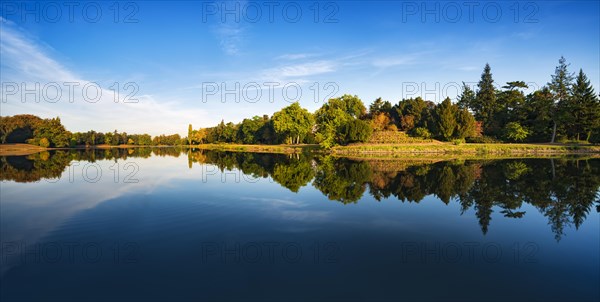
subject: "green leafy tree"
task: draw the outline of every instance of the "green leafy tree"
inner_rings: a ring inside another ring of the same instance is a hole
[[[357,96],[343,95],[342,97],[331,99],[315,112],[317,131],[317,139],[323,147],[328,148],[337,144],[344,143],[346,138],[342,128],[350,121],[356,119],[364,117],[366,113],[366,109],[363,103]]]
[[[71,133],[69,133],[61,123],[60,118],[56,117],[58,118],[46,119],[41,121],[37,126],[34,131],[32,139],[28,140],[28,142],[33,144],[40,145],[47,145],[50,147],[69,147],[70,143]]]
[[[113,133],[111,132],[107,132],[105,135],[105,137],[104,144],[111,145],[113,140]]]
[[[420,97],[415,97],[417,98],[404,99],[398,103],[395,107],[395,114],[398,121],[398,128],[404,131],[410,131],[416,127],[427,127],[427,121],[430,115],[430,110],[435,106],[433,103],[425,101]]]
[[[525,110],[526,97],[521,89],[529,88],[523,81],[514,81],[512,82],[507,82],[507,85],[503,86],[505,90],[498,93],[498,102],[502,107],[501,111],[497,113],[495,118],[496,124],[501,127],[510,122],[516,122],[523,123],[527,118]]]
[[[357,119],[353,119],[344,124],[341,131],[344,138],[343,143],[348,144],[346,143],[363,142],[367,142],[371,136],[373,130],[368,122],[361,120]]]
[[[505,130],[505,137],[509,140],[517,142],[520,142],[524,140],[528,137],[530,133],[527,129],[522,127],[519,123],[515,122],[511,122],[506,125]]]
[[[417,127],[412,130],[412,133],[414,136],[422,138],[427,139],[431,138],[431,134],[429,130],[427,128],[421,127]]]
[[[298,102],[296,102],[288,106],[277,112],[273,116],[273,125],[277,134],[285,136],[287,140],[291,141],[292,144],[300,144],[301,140],[311,132],[314,122],[312,114],[300,106]]]

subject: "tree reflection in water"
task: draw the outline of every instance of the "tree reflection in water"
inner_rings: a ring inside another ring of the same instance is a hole
[[[222,171],[236,169],[255,178],[271,178],[277,183],[293,192],[297,192],[312,181],[312,185],[330,199],[346,204],[357,203],[367,191],[377,201],[393,197],[399,201],[418,203],[431,194],[447,204],[453,201],[460,203],[461,215],[473,208],[483,234],[487,233],[493,212],[497,211],[505,217],[517,219],[525,216],[524,203],[531,205],[546,217],[557,241],[563,237],[565,228],[573,226],[578,230],[594,206],[600,213],[600,159],[530,159],[453,161],[397,160],[355,160],[330,156],[314,156],[303,154],[277,154],[205,151],[192,151],[176,148],[141,148],[123,149],[58,150],[23,156],[0,157],[0,181],[33,182],[43,179],[58,179],[71,161],[124,160],[128,158],[147,158],[151,156],[179,156],[187,153],[189,167],[193,168],[194,163],[215,165]]]

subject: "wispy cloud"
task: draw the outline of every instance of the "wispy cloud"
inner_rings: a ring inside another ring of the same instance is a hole
[[[229,55],[238,55],[241,49],[241,45],[243,42],[243,37],[245,29],[241,27],[239,23],[231,24],[223,23],[215,28],[214,31],[217,36],[219,40],[219,43],[224,52]]]
[[[144,92],[142,83],[136,83],[140,90],[132,97],[139,101],[135,103],[124,103],[125,96],[133,90],[125,91],[121,90],[121,94],[105,87],[99,87],[99,99],[91,103],[85,96],[96,95],[95,88],[86,94],[82,88],[89,84],[98,87],[93,80],[85,79],[53,58],[48,53],[48,49],[21,29],[1,19],[0,60],[3,83],[16,83],[20,87],[23,83],[29,90],[37,84],[41,87],[50,83],[57,83],[61,89],[61,97],[54,102],[43,101],[44,89],[36,89],[37,97],[41,99],[38,103],[33,101],[33,97],[24,99],[21,91],[14,94],[2,93],[2,115],[8,115],[29,113],[45,117],[60,116],[68,129],[75,131],[85,131],[91,129],[102,131],[110,131],[117,129],[121,131],[150,133],[154,135],[164,133],[185,133],[187,123],[209,118],[208,114],[202,110],[181,108],[179,100],[158,97]],[[75,88],[70,92],[66,82],[76,83]],[[149,123],[153,124],[153,129],[148,128]],[[119,82],[115,76],[114,82]],[[122,86],[126,81],[120,81]]]
[[[405,56],[398,56],[394,57],[378,58],[374,60],[373,59],[372,65],[376,67],[383,68],[397,66],[414,64],[417,58],[413,55],[407,55]]]
[[[286,54],[276,57],[277,60],[297,60],[304,59],[316,56],[315,54],[307,53],[295,53],[293,54]]]
[[[287,78],[295,78],[311,76],[335,71],[337,65],[334,61],[322,60],[320,61],[311,62],[296,64],[288,65],[284,65],[279,67],[273,68],[268,69],[264,71],[264,75],[276,77]]]
[[[215,17],[216,24],[212,28],[213,33],[219,41],[219,44],[222,50],[228,55],[237,56],[242,52],[242,47],[249,27],[241,17],[248,3],[247,1],[220,1],[215,4],[222,10],[227,10],[228,14],[224,15],[217,14]]]

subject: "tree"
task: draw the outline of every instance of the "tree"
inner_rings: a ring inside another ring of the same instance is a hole
[[[427,127],[427,119],[429,116],[429,111],[434,105],[433,103],[425,101],[420,97],[415,97],[417,98],[404,99],[398,103],[395,107],[395,112],[399,124],[399,128],[404,131],[410,131],[415,127]]]
[[[523,81],[513,81],[511,82],[506,82],[508,83],[504,86],[502,88],[510,90],[513,90],[517,88],[528,88],[528,85]]]
[[[458,97],[458,101],[457,105],[462,109],[463,108],[472,108],[475,104],[476,100],[476,96],[474,91],[467,85],[463,82],[463,86],[461,95]]]
[[[457,107],[452,104],[451,100],[447,97],[443,102],[436,107],[434,111],[435,123],[435,128],[437,136],[438,136],[445,140],[450,140],[454,135],[455,131],[457,127],[457,122],[456,118],[457,114]]]
[[[526,118],[523,122],[524,126],[531,130],[530,136],[533,141],[547,141],[547,138],[552,135],[552,128],[554,123],[553,116],[555,109],[554,98],[548,87],[543,87],[542,89],[534,92],[526,97],[524,108]]]
[[[115,146],[119,145],[120,139],[121,138],[117,131],[118,130],[114,130],[112,137],[112,139],[110,143],[111,145]]]
[[[188,127],[188,137],[187,135],[188,141],[188,145],[192,145],[193,129],[192,124],[189,124]]]
[[[352,119],[342,126],[341,132],[344,138],[343,141],[344,144],[356,142],[367,142],[371,136],[373,130],[370,126],[368,122],[358,119]]]
[[[113,140],[113,134],[112,132],[108,132],[105,134],[105,138],[104,143],[108,145],[111,145]]]
[[[392,107],[390,102],[388,101],[383,101],[382,98],[377,98],[369,107],[369,116],[373,117],[378,114],[383,113],[390,113]]]
[[[464,138],[476,136],[476,122],[474,116],[465,108],[461,108],[463,109],[458,109],[456,117],[457,125],[455,135],[458,138],[464,139]]]
[[[381,131],[386,129],[391,122],[391,120],[388,114],[383,112],[378,112],[380,113],[377,113],[372,116],[371,125],[374,131]]]
[[[342,131],[344,126],[350,121],[355,119],[364,117],[366,113],[366,109],[363,103],[357,96],[343,95],[342,97],[331,99],[315,112],[317,131],[317,139],[323,147],[328,148],[334,145],[345,142],[346,136]]]
[[[260,131],[263,126],[266,122],[263,118],[255,115],[252,119],[244,119],[238,128],[238,140],[246,144],[254,144],[260,141]]]
[[[66,131],[65,127],[61,124],[60,118],[56,117],[58,118],[45,119],[40,122],[35,129],[33,133],[33,138],[28,140],[27,142],[33,144],[42,146],[43,145],[47,145],[50,147],[66,147],[70,146],[70,142],[71,132]]]
[[[526,129],[522,127],[519,123],[515,122],[511,122],[506,125],[504,132],[505,130],[505,137],[509,140],[515,141],[516,142],[520,142],[527,138],[529,136],[530,132]]]
[[[559,65],[555,68],[555,72],[548,86],[554,97],[554,108],[552,116],[553,124],[553,128],[551,142],[555,141],[557,131],[558,121],[566,110],[565,102],[569,97],[573,79],[573,75],[567,71],[569,64],[566,64],[566,60],[562,55],[559,61]]]
[[[0,137],[1,143],[24,143],[28,140],[33,138],[33,132],[43,120],[37,116],[28,114],[19,115],[4,117],[0,117]]]
[[[596,94],[592,86],[584,72],[580,69],[579,73],[576,78],[575,82],[572,87],[572,96],[565,100],[567,109],[563,115],[569,122],[569,131],[578,141],[580,138],[580,134],[584,134],[588,142],[594,129],[600,127],[600,103]]]
[[[524,106],[526,102],[526,97],[521,89],[528,88],[528,86],[522,81],[507,82],[507,85],[503,86],[505,90],[498,93],[498,103],[502,108],[500,112],[498,112],[495,118],[496,124],[502,128],[506,124],[510,122],[524,122],[526,119],[526,113],[524,110]]]
[[[273,123],[276,133],[285,136],[293,144],[300,144],[301,140],[311,131],[314,123],[314,119],[310,112],[300,106],[298,102],[296,102],[273,114]]]
[[[481,121],[483,124],[485,134],[492,135],[497,134],[499,127],[494,119],[497,112],[501,110],[496,97],[496,91],[494,87],[490,65],[486,63],[478,85],[478,89],[474,103],[471,108],[475,114],[476,119]]]

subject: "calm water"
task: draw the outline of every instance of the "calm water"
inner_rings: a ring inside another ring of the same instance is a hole
[[[0,241],[1,245],[0,292],[1,301],[26,300],[84,301],[89,300],[173,300],[180,301],[225,300],[478,300],[596,301],[600,299],[600,159],[531,159],[437,162],[422,160],[355,160],[316,156],[186,151],[171,149],[106,150],[41,153],[24,157],[1,157]]]

